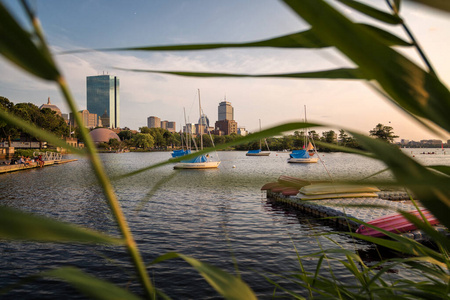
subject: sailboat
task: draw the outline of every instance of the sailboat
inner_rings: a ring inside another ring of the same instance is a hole
[[[314,150],[315,152],[315,148],[312,144],[309,138],[309,136],[306,129],[304,131],[304,142],[303,149],[299,150],[293,150],[288,161],[288,163],[317,163],[318,161],[318,157],[313,155],[315,154],[310,152],[310,151]],[[305,107],[305,123],[306,121],[306,105]]]
[[[200,155],[192,159],[188,160],[183,160],[175,164],[174,169],[209,169],[218,168],[220,161],[214,161],[210,160],[210,156],[207,154],[205,155]],[[198,90],[199,102],[199,106],[200,118],[202,115],[201,103],[200,96],[200,90]],[[203,135],[201,132],[200,136],[201,142],[201,150],[203,150]],[[210,134],[210,136],[212,142],[212,138]]]
[[[188,130],[186,130],[186,149],[184,149],[183,140],[184,142],[184,137],[182,133],[180,133],[181,143],[181,149],[177,150],[174,150],[171,154],[173,158],[175,158],[191,154],[191,150],[189,146],[189,139],[190,135]],[[185,124],[186,122],[186,118],[185,109],[184,111],[185,119]]]
[[[266,145],[269,151],[269,152],[262,152],[262,140],[260,140],[260,142],[259,149],[255,150],[249,150],[246,154],[246,156],[268,156],[270,155],[270,150],[267,144],[267,141],[264,139]],[[261,132],[261,120],[259,120],[260,130]]]

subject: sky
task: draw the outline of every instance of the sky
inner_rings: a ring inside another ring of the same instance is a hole
[[[450,136],[438,136],[426,130],[381,97],[362,81],[294,79],[220,78],[193,78],[118,70],[117,68],[262,74],[313,71],[353,66],[348,60],[333,49],[311,50],[269,49],[226,49],[202,51],[172,52],[92,52],[62,55],[58,53],[70,50],[162,45],[257,41],[309,29],[308,25],[280,1],[270,0],[202,0],[154,1],[138,0],[130,1],[108,0],[32,0],[31,4],[40,20],[46,37],[80,110],[86,108],[86,76],[108,74],[120,77],[120,126],[136,130],[147,125],[147,117],[152,116],[177,123],[177,131],[184,125],[184,109],[189,122],[197,123],[199,117],[197,89],[200,92],[203,110],[213,124],[218,119],[218,104],[225,100],[232,103],[237,124],[251,132],[259,130],[259,119],[263,128],[291,121],[303,121],[305,105],[308,121],[331,125],[315,131],[348,129],[367,134],[379,123],[392,127],[399,139],[417,140],[436,138],[446,141]],[[442,82],[448,87],[450,82],[450,15],[415,4],[404,2],[401,14],[430,59]],[[69,110],[56,86],[27,74],[0,57],[0,95],[15,103],[30,102],[39,106],[47,102],[47,97],[66,114]],[[18,19],[23,20],[23,11],[16,0],[0,0]],[[366,18],[341,7],[354,21],[370,22]],[[420,60],[414,51],[398,49],[419,65]],[[401,37],[407,38],[400,27],[384,27]],[[387,11],[384,0],[365,1]]]

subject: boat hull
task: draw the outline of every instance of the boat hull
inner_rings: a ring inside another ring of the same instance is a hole
[[[288,163],[316,163],[318,162],[318,158],[311,157],[309,158],[290,158],[288,159]]]
[[[218,168],[218,167],[220,163],[219,161],[215,161],[213,162],[207,162],[189,163],[185,163],[181,162],[176,164],[174,167],[174,169],[209,169]]]
[[[258,153],[246,153],[246,156],[269,156],[270,154],[270,152],[262,152]]]
[[[400,214],[395,214],[388,216],[377,219],[367,222],[369,224],[380,228],[393,233],[402,233],[410,231],[417,229],[415,225],[411,223],[405,218]],[[385,234],[375,229],[361,225],[355,232],[367,236],[377,237],[381,237],[385,236]],[[431,225],[439,224],[439,220],[434,217],[428,210],[422,208],[422,212],[424,216]],[[421,214],[417,211],[413,211],[409,213],[421,219]]]

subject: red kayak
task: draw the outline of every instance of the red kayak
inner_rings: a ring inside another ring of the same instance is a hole
[[[369,224],[380,228],[393,233],[402,233],[410,231],[417,229],[415,225],[411,223],[399,213],[380,218],[367,222]],[[378,230],[361,225],[356,231],[356,233],[374,237],[380,237],[386,235]],[[435,225],[440,222],[426,209],[422,209],[421,211],[427,220],[431,225]],[[415,210],[415,211],[408,212],[420,219],[422,218],[419,211]]]

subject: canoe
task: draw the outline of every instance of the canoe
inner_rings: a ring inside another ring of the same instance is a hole
[[[397,213],[367,222],[369,224],[380,228],[390,232],[397,233],[402,233],[410,231],[417,229],[415,225],[411,223],[399,213]],[[355,232],[367,236],[377,237],[381,237],[386,235],[378,230],[361,225]],[[439,221],[426,209],[422,209],[421,211],[427,220],[431,225],[439,224]],[[420,212],[416,210],[409,213],[421,219]]]
[[[323,200],[327,199],[348,198],[375,198],[379,196],[375,193],[365,192],[364,194],[363,192],[357,193],[335,193],[311,195],[306,195],[302,193],[301,188],[300,191],[297,196],[301,200]]]
[[[320,184],[315,184],[302,187],[299,191],[305,195],[319,195],[328,194],[349,193],[373,193],[381,191],[373,186],[356,185],[344,184],[322,183],[318,183]]]

